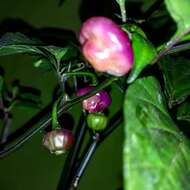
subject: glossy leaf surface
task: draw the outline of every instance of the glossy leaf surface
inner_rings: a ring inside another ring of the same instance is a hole
[[[190,82],[189,84],[190,76],[190,61],[187,59],[179,57],[173,57],[173,58],[168,56],[163,59],[162,60],[160,64],[160,65],[163,75],[165,83],[165,89],[168,99],[168,103],[170,108],[171,107],[184,101],[186,97],[190,94]]]
[[[190,1],[188,0],[165,0],[165,3],[168,10],[170,14],[174,20],[177,24],[178,29],[177,32],[178,33],[184,32],[185,30],[189,30],[190,26]]]
[[[190,122],[190,103],[188,102],[186,102],[181,105],[180,106],[177,111],[177,118],[178,120],[182,120]]]
[[[35,46],[43,44],[41,42],[35,39],[31,39],[24,35],[25,34],[20,33],[16,32],[18,33],[6,33],[0,40],[0,56],[6,55],[10,55],[18,53],[29,53],[42,54],[42,52]]]
[[[178,190],[189,190],[190,166],[190,145],[188,141],[177,128],[167,111],[164,98],[162,94],[160,86],[156,79],[152,77],[148,77],[146,78],[138,79],[128,88],[124,105],[125,127],[125,139],[123,156],[124,164],[124,190],[169,190],[173,189]]]

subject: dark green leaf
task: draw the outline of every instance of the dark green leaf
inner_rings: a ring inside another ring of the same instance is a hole
[[[170,14],[174,20],[177,24],[178,28],[177,34],[185,31],[190,29],[190,1],[188,0],[165,0],[165,3],[168,10]]]
[[[21,53],[42,54],[42,53],[37,47],[37,46],[42,44],[42,43],[35,39],[30,39],[23,34],[19,33],[6,33],[0,40],[0,56],[7,55],[15,54],[17,53]]]
[[[123,158],[124,162],[124,180],[125,190],[189,190],[190,168],[190,143],[182,134],[178,129],[168,113],[166,108],[160,86],[155,78],[151,77],[139,79],[128,88],[124,105],[125,127],[125,133],[124,156]]]
[[[174,58],[167,56],[160,62],[160,66],[163,73],[164,80],[165,84],[165,89],[168,99],[170,108],[172,106],[180,103],[185,100],[185,99],[189,94],[190,96],[190,84],[189,79],[190,81],[190,61],[184,58],[179,57],[175,58],[177,57]]]
[[[71,46],[68,46],[64,49],[66,49],[66,53],[64,55],[61,60],[64,61],[68,60],[77,56],[79,53],[78,49],[76,47],[69,45]]]
[[[43,56],[42,59],[46,58],[54,67],[62,61],[64,61],[74,57],[78,54],[78,52],[77,48],[73,47],[74,46],[69,45],[66,47],[59,47],[51,45],[47,46],[43,45],[39,40],[29,38],[23,34],[19,33],[6,33],[0,40],[0,56],[5,55],[9,55],[13,54],[24,53],[37,54]],[[45,63],[45,61],[37,60],[39,61],[35,63],[36,68],[42,66],[43,70],[45,68],[49,70],[52,66],[47,64],[43,64]]]
[[[29,92],[27,92],[20,94],[19,98],[20,97],[22,99],[28,101],[26,100],[34,102],[35,103],[40,103],[41,101],[40,97],[41,98],[40,93],[39,95]]]
[[[77,52],[76,48],[72,47],[73,46],[69,46],[62,48],[63,47],[50,46],[46,46],[48,47],[43,47],[44,49],[48,51],[54,56],[58,63],[61,61],[63,61],[67,60],[76,56],[78,52]]]
[[[142,1],[141,11],[142,10],[145,14],[148,10],[149,11],[150,8],[155,4],[157,0],[144,0],[146,1]]]
[[[21,100],[17,100],[10,106],[12,110],[13,106],[14,108],[23,109],[27,109],[25,110],[32,109],[40,109],[41,108],[39,104],[31,101]]]
[[[12,98],[14,102],[15,100],[20,102],[21,101],[27,102],[25,101],[31,102],[35,104],[40,104],[41,102],[41,94],[40,90],[37,89],[32,87],[28,87],[20,85],[18,81],[15,81],[15,83],[13,87],[12,88]]]
[[[180,120],[184,120],[190,122],[190,103],[188,102],[186,102],[181,105],[180,106],[177,111],[177,119]]]
[[[12,99],[14,99],[18,96],[19,92],[19,86],[18,85],[14,85],[12,88]]]

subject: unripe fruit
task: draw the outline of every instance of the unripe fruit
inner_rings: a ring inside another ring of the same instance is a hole
[[[100,131],[104,130],[107,126],[108,121],[106,116],[102,113],[90,113],[89,115],[88,113],[87,119],[87,123],[89,128],[93,129],[95,131]]]
[[[98,112],[102,111],[108,107],[111,103],[111,98],[107,92],[103,90],[97,93],[93,96],[84,100],[83,100],[82,104],[83,108],[84,109],[91,113],[92,112]],[[81,96],[89,92],[95,88],[93,87],[88,86],[88,87],[83,88],[78,90],[77,95],[77,96]]]
[[[102,72],[106,72],[113,75],[118,76],[122,76],[128,73],[131,68],[133,64],[133,52],[128,35],[114,22],[106,17],[102,17],[98,16],[99,17],[93,17],[84,22],[82,26],[80,31],[79,40],[82,46],[82,51],[85,57],[96,70]]]
[[[44,136],[43,140],[43,144],[46,148],[50,150],[50,152],[55,154],[58,155],[64,153],[71,148],[72,144],[73,146],[74,139],[73,135],[71,131],[66,129],[56,129],[49,132]]]

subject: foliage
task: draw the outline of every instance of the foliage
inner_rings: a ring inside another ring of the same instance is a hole
[[[189,184],[188,180],[190,176],[189,164],[190,164],[189,156],[190,151],[189,142],[180,132],[171,118],[166,107],[164,98],[157,80],[152,77],[137,79],[128,89],[125,99],[124,109],[125,115],[125,130],[126,138],[124,148],[124,166],[125,188],[129,190],[142,189],[155,189],[153,190],[162,189],[189,189]],[[135,179],[137,180],[130,180]]]
[[[117,102],[120,111],[123,108],[124,114],[120,112],[116,113],[116,109],[112,107],[103,113],[97,113],[92,116],[101,116],[104,120],[104,127],[96,126],[87,128],[87,123],[86,119],[93,115],[81,108],[81,121],[78,122],[78,128],[73,130],[75,137],[75,143],[69,154],[65,167],[65,172],[62,179],[65,188],[70,190],[70,186],[76,188],[85,169],[89,161],[96,149],[112,132],[124,118],[124,136],[123,162],[124,186],[124,190],[158,190],[162,189],[167,190],[173,189],[178,190],[189,190],[190,168],[190,142],[185,133],[180,130],[180,121],[190,122],[190,105],[189,101],[190,91],[190,65],[189,56],[187,52],[190,48],[189,40],[190,30],[190,0],[143,1],[141,9],[147,18],[143,20],[130,18],[127,13],[127,5],[131,2],[124,0],[116,0],[116,5],[119,5],[122,23],[121,26],[123,35],[129,35],[133,50],[134,61],[132,70],[126,75],[120,77],[98,72],[92,68],[83,55],[79,44],[71,42],[63,46],[54,44],[49,44],[38,38],[33,38],[21,33],[5,33],[0,39],[0,56],[9,56],[15,54],[26,54],[35,57],[34,68],[43,70],[44,72],[53,71],[57,79],[58,88],[54,94],[55,96],[52,100],[51,109],[42,122],[40,117],[41,124],[37,127],[29,130],[13,142],[9,142],[11,134],[9,129],[13,109],[41,109],[41,102],[40,91],[31,87],[26,87],[16,82],[10,88],[4,76],[0,74],[0,105],[1,117],[3,124],[1,132],[0,145],[2,148],[0,151],[0,157],[3,157],[19,147],[42,129],[50,130],[64,128],[64,124],[60,123],[60,116],[74,106],[85,101],[96,94],[98,97],[103,89],[109,91],[107,87],[111,86],[111,89],[118,89],[119,96],[124,97],[124,102],[120,104]],[[168,30],[178,28],[171,36],[167,36],[168,40],[156,47],[150,39],[153,39],[146,26],[153,23],[156,20],[154,29],[166,30],[167,28],[162,27],[168,20],[169,14],[173,20],[172,27],[168,26]],[[85,86],[93,86],[93,88],[85,94],[77,97],[77,93],[78,89]],[[86,148],[81,149],[83,140],[86,133],[89,133],[89,142],[85,144]],[[118,99],[115,94],[111,94],[113,101]],[[107,117],[109,121],[107,126]],[[47,142],[51,144],[51,140]]]

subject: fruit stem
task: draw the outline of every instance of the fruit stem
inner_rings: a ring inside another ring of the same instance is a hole
[[[124,24],[127,20],[126,13],[125,3],[125,0],[118,0],[119,5],[122,19],[122,21]]]
[[[83,77],[86,76],[90,77],[92,81],[92,85],[95,86],[98,84],[97,78],[96,77],[93,73],[89,72],[85,72],[82,71],[78,72],[68,72],[63,74],[62,76],[63,78],[68,77],[74,77],[79,76]]]
[[[77,189],[79,182],[90,160],[94,153],[98,147],[119,125],[122,121],[122,110],[120,110],[111,118],[110,123],[110,124],[103,133],[95,133],[90,140],[91,140],[87,146],[87,147],[84,151],[81,161],[75,165],[77,166],[76,171],[72,180],[69,188],[68,189],[71,190]],[[68,190],[65,187],[64,190]]]
[[[81,115],[76,132],[75,133],[75,143],[73,147],[69,153],[69,155],[68,155],[65,163],[64,166],[60,179],[57,190],[63,190],[67,189],[67,188],[69,184],[71,179],[70,179],[73,173],[74,167],[76,163],[78,154],[79,154],[86,132],[87,126],[86,128],[86,123],[85,116],[84,118],[85,113]]]
[[[89,162],[92,157],[92,156],[95,151],[97,146],[100,139],[100,137],[99,133],[97,133],[92,136],[92,141],[88,149],[79,166],[71,183],[71,185],[70,189],[76,189],[78,186],[80,179],[84,172]]]

